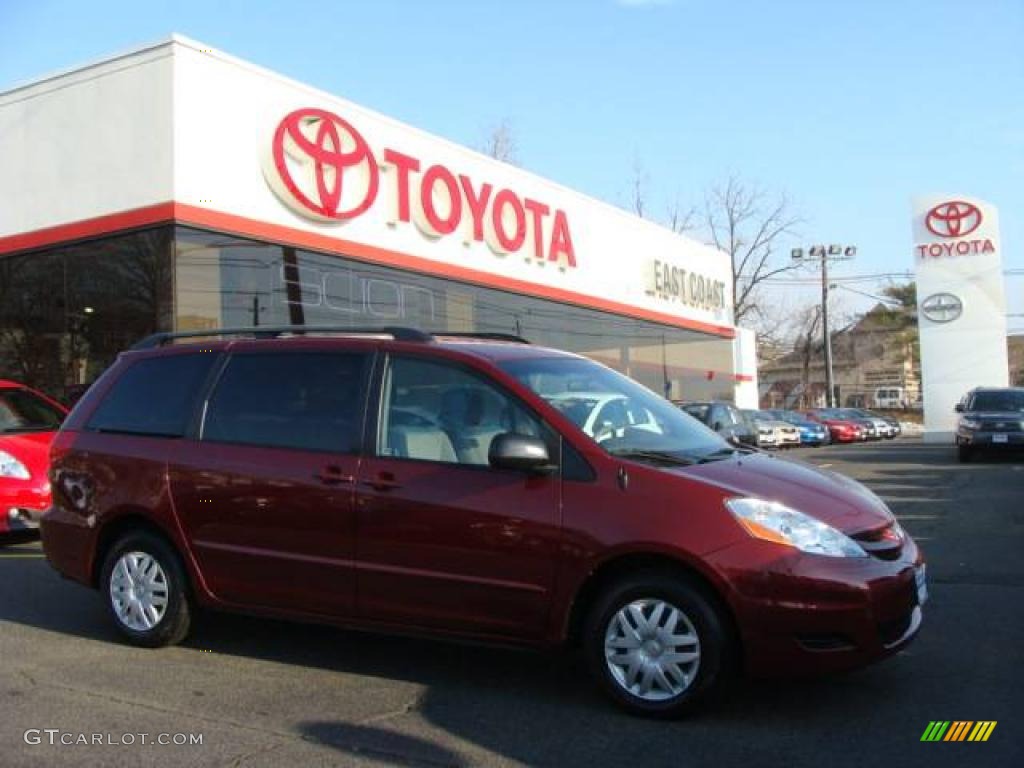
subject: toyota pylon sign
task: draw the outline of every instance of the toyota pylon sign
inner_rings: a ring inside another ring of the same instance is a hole
[[[960,195],[934,195],[913,199],[913,255],[916,277],[926,441],[938,442],[951,441],[956,421],[954,406],[967,391],[977,386],[1007,386],[1008,368],[1006,333],[1006,305],[997,209],[985,201]]]

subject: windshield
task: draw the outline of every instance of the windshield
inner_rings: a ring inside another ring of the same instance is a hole
[[[675,461],[689,463],[730,455],[734,450],[721,437],[676,406],[629,378],[590,360],[569,358],[535,358],[502,362],[502,368],[565,415],[590,438],[610,454],[640,459]]]
[[[1024,391],[1007,390],[1009,391],[1002,391],[978,392],[973,397],[969,410],[974,411],[1024,411]]]
[[[18,388],[0,389],[0,433],[9,433],[57,430],[65,416],[59,409],[29,390]]]
[[[685,412],[703,422],[706,422],[710,408],[709,404],[687,404],[680,407],[685,411]]]

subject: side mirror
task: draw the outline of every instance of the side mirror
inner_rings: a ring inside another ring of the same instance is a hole
[[[964,407],[963,403],[958,402],[955,406],[954,408],[955,412],[960,413],[964,412]]]
[[[721,431],[723,427],[723,425],[721,421],[716,421],[713,426],[712,429],[716,431]]]
[[[547,446],[544,441],[538,438],[511,433],[504,433],[496,436],[491,443],[488,456],[490,466],[495,468],[540,473],[553,469]]]

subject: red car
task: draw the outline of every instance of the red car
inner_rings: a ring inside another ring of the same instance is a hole
[[[163,334],[124,354],[74,408],[52,448],[53,505],[43,519],[43,545],[51,565],[67,576],[99,589],[113,623],[130,642],[151,647],[177,642],[185,636],[197,605],[382,630],[421,632],[540,647],[579,644],[598,683],[620,704],[637,713],[672,717],[695,706],[739,670],[761,675],[841,669],[881,659],[905,646],[919,630],[926,587],[921,553],[877,495],[840,475],[737,448],[645,387],[589,359],[511,340],[430,335],[404,328],[369,332],[258,328],[247,336],[233,330],[214,343]]]
[[[809,420],[823,424],[828,428],[833,442],[844,443],[861,441],[865,439],[864,428],[854,422],[832,417],[817,411],[808,411],[803,414]]]
[[[50,444],[66,414],[66,408],[40,393],[14,382],[0,380],[0,535],[37,528],[41,513],[50,506],[51,498],[48,473]]]

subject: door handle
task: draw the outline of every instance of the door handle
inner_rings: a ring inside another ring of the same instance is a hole
[[[401,488],[401,483],[392,477],[388,476],[381,476],[376,478],[363,480],[362,484],[367,486],[377,491],[383,492]]]
[[[344,474],[340,467],[332,466],[327,466],[314,473],[313,478],[326,485],[347,485],[354,484],[355,480],[354,476]]]

